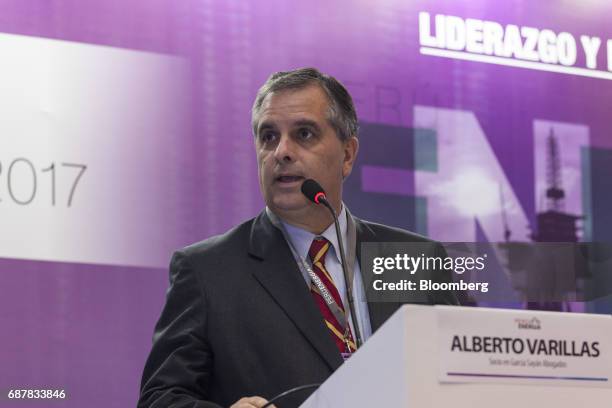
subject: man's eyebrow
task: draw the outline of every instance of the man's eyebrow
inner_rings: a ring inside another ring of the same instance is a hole
[[[296,127],[311,127],[317,131],[321,131],[321,129],[317,122],[314,121],[309,119],[301,119],[296,121],[293,125]]]
[[[276,126],[273,124],[269,122],[262,122],[259,126],[257,130],[257,132],[258,134],[265,130],[276,129]]]
[[[317,122],[313,120],[309,119],[299,119],[292,123],[292,127],[310,127],[317,131],[321,132],[321,128]],[[276,125],[271,122],[262,122],[259,126],[257,130],[257,134],[259,134],[263,131],[269,130],[273,130],[277,129]]]

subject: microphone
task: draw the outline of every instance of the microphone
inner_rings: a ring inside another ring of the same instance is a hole
[[[343,273],[345,279],[345,283],[351,318],[355,332],[357,347],[361,347],[362,341],[359,326],[357,322],[353,297],[352,288],[352,282],[349,282],[349,276],[343,244],[342,236],[336,212],[329,202],[323,189],[319,183],[312,179],[306,179],[301,186],[301,191],[308,199],[316,204],[323,204],[331,213],[334,221],[337,238],[339,245],[339,249]]]
[[[329,205],[327,201],[326,195],[323,189],[318,182],[312,179],[306,179],[301,186],[301,190],[304,195],[311,201],[317,204],[321,204],[321,203]]]

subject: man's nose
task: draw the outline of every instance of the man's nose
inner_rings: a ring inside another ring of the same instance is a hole
[[[273,155],[278,162],[291,162],[295,160],[295,145],[291,138],[287,135],[281,135]]]

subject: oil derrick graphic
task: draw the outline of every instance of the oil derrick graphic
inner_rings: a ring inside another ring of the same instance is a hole
[[[536,224],[530,237],[533,243],[510,241],[511,231],[505,215],[503,195],[500,191],[501,211],[505,241],[500,246],[507,256],[505,264],[514,288],[523,296],[527,309],[534,310],[572,311],[572,302],[582,295],[580,280],[585,278],[588,273],[586,267],[577,253],[576,244],[579,240],[579,230],[578,221],[584,218],[580,215],[570,214],[565,211],[565,203],[566,193],[563,187],[561,163],[561,153],[554,129],[551,128],[546,140],[546,180],[545,203],[536,214]]]
[[[537,223],[536,232],[531,236],[534,242],[578,242],[578,232],[577,221],[584,217],[570,214],[564,212],[565,192],[562,186],[561,167],[560,163],[561,159],[557,139],[554,134],[554,130],[551,128],[547,141],[547,158],[546,179],[547,183],[546,196],[547,205],[545,210],[537,213]]]
[[[565,212],[565,192],[563,188],[561,166],[561,154],[556,136],[552,127],[546,141],[546,208],[536,214],[536,231],[530,236],[534,242],[549,243],[575,243],[579,241],[577,221],[584,217]],[[548,252],[536,270],[532,270],[528,286],[532,293],[544,295],[545,300],[536,300],[539,296],[528,296],[531,300],[527,302],[528,309],[567,311],[571,310],[569,300],[578,296],[577,280],[584,277],[584,265],[579,265],[578,258],[572,256],[574,246],[567,245],[566,251],[567,261],[573,265],[564,265],[559,268],[559,262],[554,262]]]

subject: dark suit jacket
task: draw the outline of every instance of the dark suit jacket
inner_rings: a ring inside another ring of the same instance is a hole
[[[144,369],[138,407],[163,408],[229,406],[241,397],[259,395],[269,399],[286,390],[301,385],[325,381],[343,362],[285,240],[279,230],[273,226],[264,211],[259,216],[240,225],[224,234],[193,245],[175,253],[170,266],[170,283],[164,308],[155,329],[152,349]],[[405,231],[356,219],[358,260],[361,242],[426,242],[425,238]],[[368,307],[373,332],[400,306],[396,303],[370,303]],[[279,401],[277,408],[298,406],[313,390]],[[433,294],[425,300],[429,303],[457,303],[456,298]],[[438,276],[437,280],[448,280],[447,276]]]

